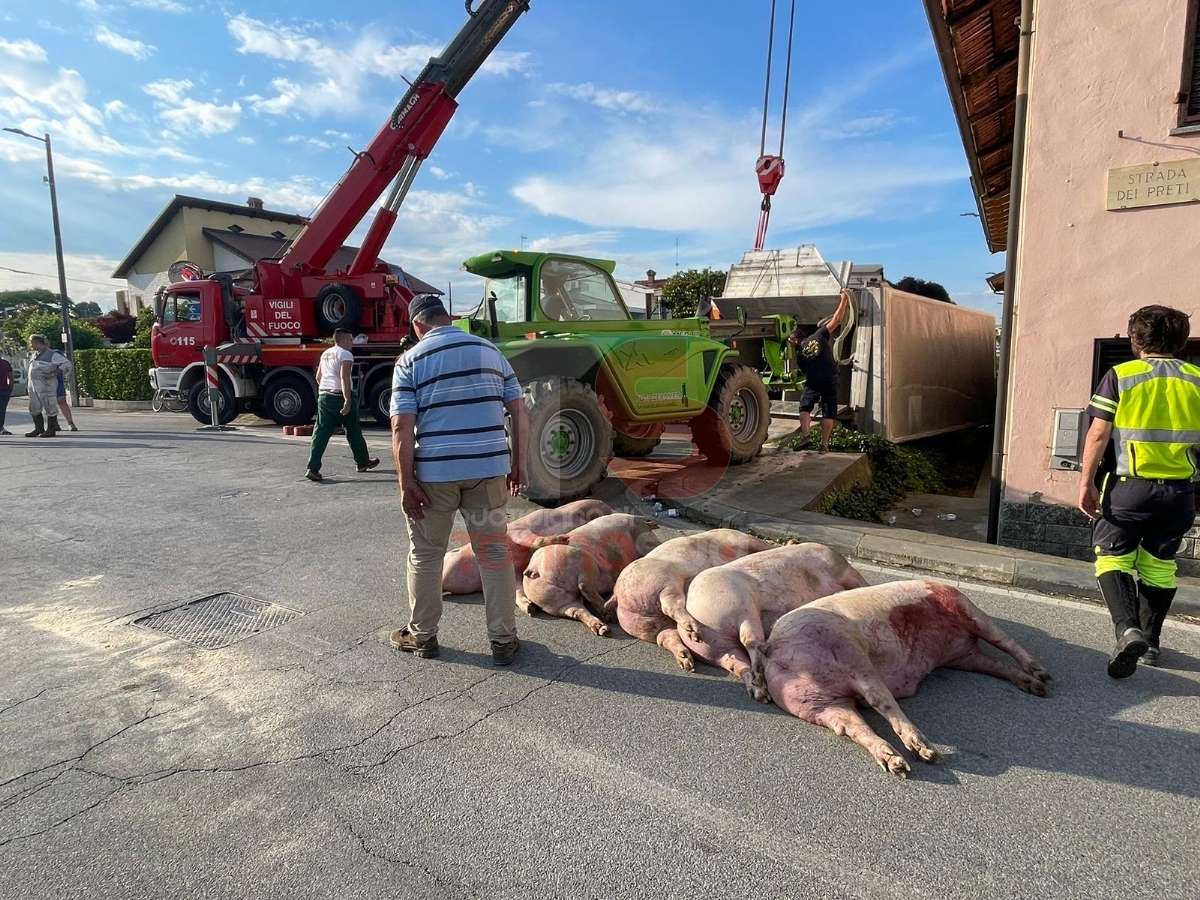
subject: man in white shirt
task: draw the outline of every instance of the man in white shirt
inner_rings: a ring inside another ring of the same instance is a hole
[[[314,481],[322,481],[321,469],[322,457],[331,436],[338,426],[343,427],[359,472],[365,472],[378,466],[379,459],[370,457],[361,429],[356,402],[351,385],[353,334],[344,328],[334,331],[334,345],[322,353],[317,370],[318,394],[317,424],[314,430],[305,478]]]

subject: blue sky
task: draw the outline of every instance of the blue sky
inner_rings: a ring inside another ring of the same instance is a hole
[[[52,135],[70,294],[111,308],[115,283],[107,277],[174,193],[238,202],[259,195],[270,209],[309,214],[349,165],[348,147],[364,148],[429,56],[437,54],[466,20],[461,0],[332,4],[307,0],[5,0],[0,10],[0,124]],[[690,267],[727,268],[752,246],[760,199],[753,167],[759,148],[770,0],[531,0],[530,8],[461,96],[459,112],[418,178],[383,255],[431,282],[473,295],[475,287],[457,267],[469,255],[500,247],[560,250],[617,259],[617,276],[629,280]],[[995,313],[997,305],[982,279],[1004,263],[986,250],[971,194],[966,162],[920,0],[799,1],[785,157],[788,171],[776,196],[767,247],[816,243],[828,260],[883,263],[890,278],[912,275],[943,282],[958,302]],[[56,285],[43,146],[18,136],[0,133],[4,215],[0,220],[0,289]],[[769,128],[768,148],[779,139],[777,114]]]

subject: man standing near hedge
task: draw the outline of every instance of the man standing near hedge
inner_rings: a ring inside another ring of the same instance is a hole
[[[14,373],[11,365],[6,358],[0,357],[0,435],[12,435],[5,428],[6,411],[14,385]]]
[[[65,377],[69,377],[73,369],[71,362],[59,351],[50,346],[45,336],[33,333],[30,337],[30,345],[34,355],[29,364],[27,384],[29,397],[29,410],[35,426],[25,437],[55,437],[59,431],[57,417],[58,409],[57,386],[60,373]]]
[[[314,481],[322,481],[321,468],[323,454],[336,427],[343,426],[359,472],[365,472],[378,466],[379,458],[371,458],[361,430],[356,402],[351,385],[353,334],[345,329],[336,329],[333,336],[334,344],[321,355],[317,371],[318,389],[317,423],[313,435],[305,478]]]

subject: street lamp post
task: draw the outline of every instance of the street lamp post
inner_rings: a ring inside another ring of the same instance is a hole
[[[48,132],[41,138],[17,128],[4,127],[4,131],[16,134],[44,143],[46,150],[48,175],[47,180],[49,184],[60,296],[63,333],[62,337],[67,357],[72,362],[71,383],[72,406],[80,406],[77,374],[75,368],[75,357],[66,282],[64,259],[53,165],[51,137]]]

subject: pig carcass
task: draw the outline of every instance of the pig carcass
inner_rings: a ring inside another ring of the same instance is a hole
[[[855,707],[868,704],[884,717],[905,746],[929,763],[938,760],[938,753],[899,708],[895,699],[912,696],[923,677],[939,666],[984,673],[1013,682],[1022,690],[1040,697],[1048,696],[1049,673],[955,588],[929,581],[907,581],[862,588],[821,599],[786,614],[777,622],[763,650],[766,657],[766,680],[774,702],[795,716],[845,736],[866,749],[884,770],[905,778],[910,770],[907,761],[872,730]],[[980,639],[1011,656],[1018,664],[986,654],[979,646]]]
[[[599,636],[608,635],[609,629],[597,615],[604,615],[604,595],[610,593],[621,570],[660,544],[653,532],[658,526],[655,520],[628,514],[616,513],[598,518],[569,532],[566,543],[550,543],[548,538],[538,539],[535,544],[545,540],[549,544],[535,549],[526,569],[516,600],[518,607],[531,616],[536,608],[556,617],[577,619]]]
[[[776,545],[732,529],[716,529],[666,541],[621,571],[614,586],[612,598],[606,603],[606,610],[615,612],[622,628],[633,637],[659,645],[673,656],[682,669],[694,672],[694,662],[676,627],[687,630],[697,641],[701,640],[699,625],[686,610],[687,588],[695,577],[703,571],[752,554],[773,549]]]
[[[553,509],[539,509],[507,525],[507,536],[515,574],[519,582],[533,552],[535,541],[543,537],[561,535],[592,520],[614,512],[607,504],[597,500],[581,500]],[[478,560],[471,544],[467,544],[447,553],[444,559],[442,582],[443,592],[454,594],[470,594],[482,591]]]
[[[819,543],[803,543],[754,554],[699,573],[688,588],[686,610],[699,628],[678,628],[685,645],[700,659],[724,669],[743,681],[751,697],[764,703],[770,700],[764,673],[765,660],[761,648],[776,622],[786,613],[813,600],[866,585],[866,581],[841,554]]]

